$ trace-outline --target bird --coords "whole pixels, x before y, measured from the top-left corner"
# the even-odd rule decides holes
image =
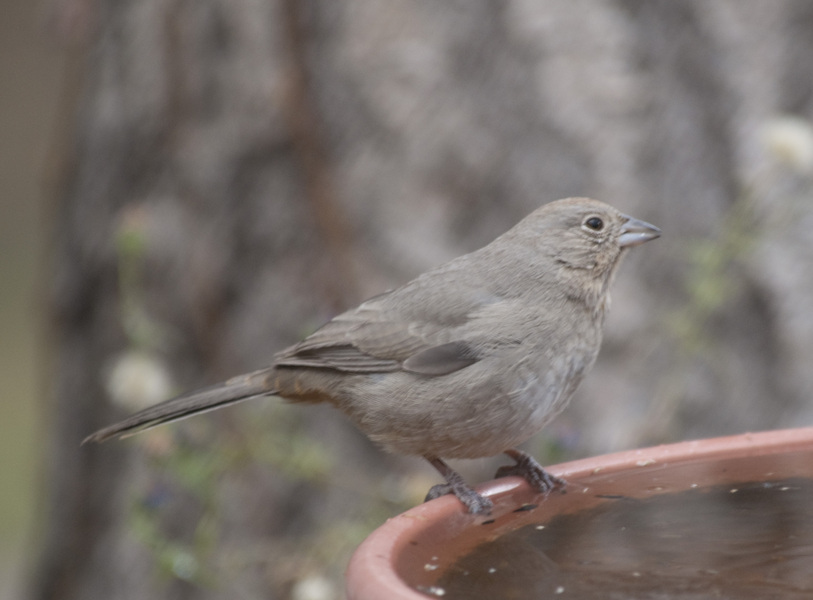
[[[495,477],[519,475],[542,495],[567,482],[548,473],[531,455],[517,448],[561,413],[597,356],[610,299],[609,289],[620,261],[628,249],[661,236],[660,228],[626,215],[606,203],[587,198],[567,198],[542,205],[488,245],[428,271],[405,284],[375,296],[333,318],[309,336],[273,356],[270,366],[164,401],[89,435],[83,442],[101,442],[258,397],[277,396],[294,403],[329,403],[346,415],[367,436],[386,451],[425,458],[446,480],[430,489],[426,500],[453,493],[471,514],[490,514],[494,504],[471,487],[445,460],[508,455],[516,464],[499,468]]]

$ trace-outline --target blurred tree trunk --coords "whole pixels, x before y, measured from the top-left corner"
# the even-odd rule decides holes
[[[385,457],[329,410],[259,402],[103,447],[78,447],[83,436],[162,393],[186,389],[265,365],[272,354],[347,306],[492,239],[540,204],[564,196],[591,195],[663,227],[665,236],[622,268],[602,356],[572,406],[543,437],[566,457],[670,440],[812,422],[813,373],[803,358],[813,355],[812,280],[799,265],[812,265],[813,243],[804,225],[811,217],[811,167],[804,155],[804,133],[813,112],[813,10],[806,0],[533,0],[448,2],[148,0],[114,2],[62,0],[55,10],[80,16],[86,32],[77,104],[54,215],[54,256],[50,300],[54,329],[48,510],[31,599],[287,597],[296,583],[317,574],[338,586],[348,553],[369,529],[419,499],[434,477],[420,462]],[[762,134],[777,114],[797,114],[796,147]]]

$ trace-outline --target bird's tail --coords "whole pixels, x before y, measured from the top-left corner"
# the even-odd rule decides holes
[[[268,368],[232,378],[225,382],[204,388],[181,395],[145,409],[117,423],[95,432],[83,440],[82,444],[90,442],[102,442],[111,438],[128,436],[156,426],[212,410],[241,401],[265,395],[272,395],[275,391],[273,387],[273,370]]]

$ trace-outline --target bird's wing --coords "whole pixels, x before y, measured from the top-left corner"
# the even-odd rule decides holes
[[[443,375],[471,365],[479,359],[477,353],[470,341],[454,339],[454,329],[448,327],[448,318],[445,322],[429,321],[414,314],[408,319],[401,313],[383,309],[376,298],[355,309],[338,316],[301,342],[279,353],[275,361],[275,366],[325,368],[354,373],[381,373],[402,370],[428,375]],[[456,318],[462,322],[466,320],[465,313],[461,311]]]
[[[431,327],[414,323],[368,322],[352,326],[334,320],[308,338],[278,355],[275,362],[275,366],[325,368],[354,373],[380,373],[404,370],[429,375],[440,375],[449,373],[468,366],[477,360],[477,354],[470,344],[462,340],[438,343],[435,339],[438,332],[431,332]]]

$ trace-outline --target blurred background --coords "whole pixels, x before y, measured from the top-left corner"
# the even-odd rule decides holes
[[[813,424],[813,235],[813,4],[805,0],[468,0],[464,2],[336,0],[49,0],[38,4],[11,0],[0,19],[2,296],[2,476],[0,480],[0,592],[3,598],[283,598],[327,600],[342,598],[342,572],[353,549],[377,524],[419,502],[438,476],[421,460],[384,455],[329,408],[254,402],[104,446],[79,447],[83,436],[131,411],[181,391],[266,365],[269,357],[348,306],[488,242],[542,203],[565,196],[593,196],[663,228],[664,237],[631,253],[619,273],[601,356],[568,410],[527,446],[544,464],[660,442]],[[500,460],[455,463],[470,481],[488,479]]]
[[[35,515],[41,516],[44,505],[42,486],[44,451],[42,439],[48,429],[43,400],[49,386],[44,374],[46,369],[45,319],[47,303],[43,295],[46,278],[46,204],[53,199],[50,163],[60,108],[66,60],[64,49],[45,32],[42,7],[39,3],[11,0],[0,9],[0,144],[0,418],[0,582],[0,596],[3,600],[21,597],[24,574],[36,552]]]

